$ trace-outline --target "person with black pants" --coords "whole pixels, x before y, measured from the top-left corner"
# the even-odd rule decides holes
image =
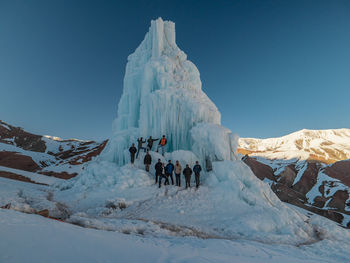
[[[199,187],[200,181],[200,173],[202,169],[201,166],[200,166],[198,161],[196,161],[196,165],[193,167],[193,171],[195,175],[196,187],[197,188]]]
[[[145,150],[143,151],[146,152],[146,148],[144,146],[143,148],[143,143],[147,142],[144,140],[143,141],[143,137],[139,137],[141,138],[137,139],[138,145],[138,150],[136,156],[137,159],[139,154],[139,153],[141,149]]]
[[[173,176],[174,166],[171,162],[171,160],[169,160],[167,166],[166,164],[165,170],[167,178],[169,178],[170,176],[172,183],[172,185],[174,185],[174,181]],[[169,183],[169,180],[168,181]]]
[[[186,184],[186,190],[189,186],[190,188],[190,183],[192,172],[192,171],[188,164],[186,164],[186,168],[183,171],[183,175],[185,176]]]
[[[151,135],[147,141],[148,144],[147,145],[148,150],[151,151],[153,146],[153,143],[158,140],[160,139],[153,139]]]
[[[147,152],[144,158],[145,169],[148,173],[149,171],[149,169],[152,162],[152,159],[151,154],[150,156],[148,149]]]
[[[135,155],[137,151],[137,150],[134,143],[133,143],[131,147],[129,148],[131,163],[134,164],[135,156]]]
[[[158,178],[159,180],[162,174],[162,168],[163,170],[162,166],[161,159],[158,159],[158,161],[155,165],[155,181],[156,185],[158,182]]]

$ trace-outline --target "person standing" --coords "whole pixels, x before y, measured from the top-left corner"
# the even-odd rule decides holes
[[[151,164],[152,160],[151,154],[150,156],[148,149],[147,152],[144,158],[145,169],[148,173],[149,172],[149,168]]]
[[[134,164],[135,156],[135,155],[137,151],[137,150],[134,143],[133,143],[131,147],[129,148],[131,163]]]
[[[178,160],[177,159],[174,170],[176,182],[176,186],[180,187],[181,185],[181,181],[180,177],[182,169],[182,168]]]
[[[158,161],[155,165],[155,181],[156,185],[158,183],[158,179],[160,179],[162,172],[162,166],[161,159],[158,159]]]
[[[145,150],[143,151],[146,152],[146,148],[144,146],[143,148],[143,143],[144,143],[147,141],[143,141],[143,137],[139,137],[141,138],[137,139],[138,145],[138,149],[137,153],[136,158],[138,158],[139,153],[141,149]]]
[[[157,141],[158,140],[160,139],[153,139],[151,135],[147,141],[148,144],[147,145],[148,150],[151,151],[153,146],[153,142]]]
[[[172,183],[172,185],[174,185],[174,181],[173,176],[174,166],[171,162],[171,160],[169,160],[168,163],[165,168],[167,178],[169,178],[170,176]]]
[[[167,138],[166,140],[165,135],[163,135],[162,138],[161,138],[157,148],[157,153],[160,147],[161,147],[162,152],[162,156],[164,156],[165,150],[165,146],[167,143]]]
[[[202,169],[201,166],[200,166],[198,161],[196,161],[196,163],[194,167],[193,166],[193,171],[195,175],[196,188],[198,188],[200,183],[200,173]]]
[[[163,162],[162,165],[162,170],[161,174],[159,178],[159,188],[161,188],[161,184],[162,178],[166,178],[165,179],[164,185],[169,185],[169,183],[168,179],[165,174],[165,166]]]
[[[184,170],[183,171],[184,177],[185,175],[186,185],[186,190],[189,186],[190,188],[190,183],[192,172],[192,171],[188,164],[186,164],[186,166]]]

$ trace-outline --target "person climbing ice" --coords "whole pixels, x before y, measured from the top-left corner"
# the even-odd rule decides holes
[[[193,166],[193,171],[195,175],[196,188],[198,188],[200,183],[200,173],[202,169],[201,166],[200,166],[198,161],[196,161],[196,163],[194,167]]]
[[[172,185],[174,185],[174,181],[173,176],[174,166],[171,162],[171,160],[169,160],[167,166],[166,164],[165,170],[167,178],[171,177],[170,178],[171,178]],[[169,178],[168,180],[169,183]]]
[[[139,137],[141,138],[137,139],[138,144],[138,148],[136,158],[138,158],[139,153],[141,149],[145,150],[143,151],[146,152],[146,148],[144,146],[143,148],[143,143],[147,142],[145,141],[143,141],[143,137]]]
[[[135,155],[137,151],[137,150],[134,143],[133,143],[131,147],[129,149],[130,154],[131,164],[134,164],[135,156]]]
[[[158,161],[155,165],[155,181],[156,185],[158,182],[158,180],[161,176],[162,172],[162,166],[161,159],[158,159]]]
[[[160,139],[153,139],[151,135],[147,141],[148,144],[147,145],[148,150],[151,151],[153,146],[153,142],[157,141],[158,140]]]
[[[163,135],[162,138],[161,138],[157,148],[157,152],[158,152],[160,147],[162,151],[162,156],[164,156],[165,150],[165,146],[167,143],[167,138],[166,140],[165,135]]]
[[[152,159],[151,154],[150,156],[148,149],[147,152],[144,158],[144,161],[145,169],[148,173],[149,172],[150,164],[151,166]]]
[[[183,175],[185,176],[186,186],[186,190],[189,186],[190,188],[190,182],[192,173],[192,169],[190,168],[188,164],[186,164],[186,166],[184,170],[183,171]]]
[[[177,159],[174,170],[176,182],[176,186],[180,187],[181,185],[181,180],[180,176],[181,176],[182,169],[181,165]]]

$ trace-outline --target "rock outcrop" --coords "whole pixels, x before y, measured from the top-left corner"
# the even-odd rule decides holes
[[[350,227],[350,202],[349,198],[350,188],[350,160],[340,161],[330,165],[319,162],[312,161],[290,160],[271,160],[260,157],[250,157],[246,155],[242,159],[251,169],[258,178],[270,184],[271,188],[282,201],[295,205],[333,220],[346,227]]]
[[[69,179],[76,176],[83,167],[83,164],[90,161],[94,157],[98,156],[105,147],[107,140],[101,142],[76,140],[72,139],[68,140],[64,140],[54,137],[37,135],[26,131],[19,127],[15,127],[0,120],[0,167],[3,166],[20,170],[39,173],[64,179]],[[22,176],[7,176],[7,178],[22,180]]]

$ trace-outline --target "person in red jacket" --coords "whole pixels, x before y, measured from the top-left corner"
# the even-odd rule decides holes
[[[166,140],[165,135],[163,135],[162,138],[161,138],[157,148],[157,151],[158,153],[160,146],[162,151],[162,156],[164,156],[165,150],[165,146],[167,143],[167,138]]]

